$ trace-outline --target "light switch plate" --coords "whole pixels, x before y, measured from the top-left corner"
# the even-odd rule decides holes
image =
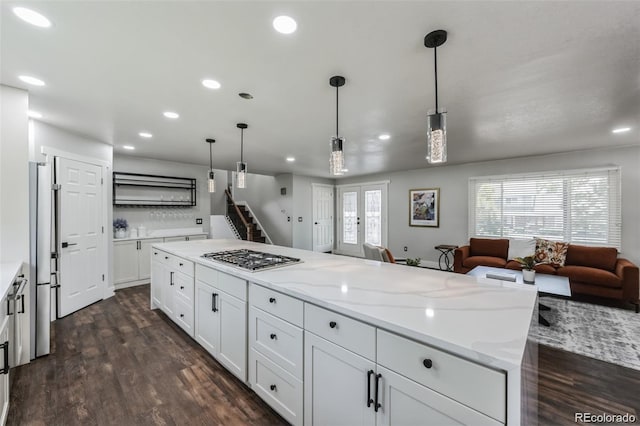
[[[196,218],[196,224],[201,225],[203,223],[203,219],[201,218]]]
[[[298,217],[298,222],[302,222],[303,220],[303,218],[302,217]]]

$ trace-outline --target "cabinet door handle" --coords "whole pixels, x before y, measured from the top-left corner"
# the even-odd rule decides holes
[[[6,341],[4,343],[0,344],[0,349],[3,349],[3,358],[4,364],[2,369],[0,369],[0,374],[8,374],[9,372],[9,343],[10,342]]]
[[[433,364],[431,359],[424,359],[423,362],[424,367],[426,367],[428,369],[432,368],[432,366]]]
[[[273,304],[274,302],[275,304],[276,300],[274,297],[270,297],[269,300],[269,302]]]
[[[7,315],[12,315],[15,313],[11,312],[10,306],[11,308],[11,297],[7,297]]]
[[[271,333],[273,334],[270,334],[270,339],[272,340],[276,340],[277,338],[276,334],[275,333]]]
[[[218,294],[217,293],[213,293],[212,296],[212,310],[213,312],[217,312],[218,310],[216,301],[218,296]]]
[[[180,289],[183,290],[184,290],[185,287],[184,286],[180,286]]]
[[[179,263],[179,266],[183,266],[183,263]]]
[[[271,384],[273,385],[270,385],[270,390],[272,391],[276,391],[277,389],[276,385],[275,384]]]
[[[174,274],[174,272],[172,271],[170,271],[170,285],[173,286],[174,284],[173,280]]]
[[[17,313],[25,313],[25,309],[24,294],[22,294],[20,295],[21,301],[21,310]]]
[[[374,371],[373,370],[369,370],[368,372],[367,370],[367,407],[370,407],[373,402],[375,402],[371,398],[371,385],[370,381],[371,377],[374,373]]]
[[[330,328],[334,329],[335,327],[336,329],[337,323],[335,321],[331,321],[329,324]]]
[[[378,402],[379,394],[379,382],[382,375],[379,372],[377,375],[376,373],[375,390],[375,397],[374,410],[376,413],[381,406],[382,405]]]

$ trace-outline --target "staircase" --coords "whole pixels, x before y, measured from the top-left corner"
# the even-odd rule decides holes
[[[241,239],[254,242],[267,243],[267,238],[262,232],[257,221],[250,212],[247,206],[237,204],[233,199],[228,189],[225,192],[227,203],[227,216],[230,222],[237,231]]]

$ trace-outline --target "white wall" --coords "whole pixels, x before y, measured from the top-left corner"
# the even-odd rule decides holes
[[[28,265],[29,261],[29,216],[28,193],[29,188],[28,167],[29,142],[28,131],[28,93],[22,90],[0,85],[0,261],[4,262],[13,261],[23,262]],[[24,268],[24,272],[28,275],[28,268]]]
[[[542,171],[562,170],[609,166],[613,165],[621,167],[622,183],[622,256],[640,266],[640,146],[603,149],[503,160],[427,168],[398,172],[364,176],[339,180],[338,184],[357,183],[371,181],[390,180],[389,191],[389,248],[396,257],[420,257],[425,260],[437,261],[439,253],[433,247],[439,244],[450,244],[463,245],[468,242],[468,181],[470,177]],[[408,193],[410,189],[439,187],[441,192],[440,219],[440,228],[408,227],[409,209]],[[404,246],[408,246],[408,252],[403,251]]]
[[[233,196],[236,201],[246,201],[263,226],[275,245],[292,246],[292,222],[287,221],[290,216],[292,221],[292,204],[293,178],[291,174],[283,174],[274,176],[254,174],[248,173],[245,189],[234,189]],[[287,195],[281,195],[281,188],[286,188]]]
[[[211,211],[211,203],[207,185],[208,173],[209,169],[205,166],[121,155],[115,155],[113,171],[191,178],[195,178],[197,187],[196,194],[196,206],[183,208],[137,207],[113,207],[113,217],[127,219],[130,227],[137,227],[144,224],[148,231],[160,229],[202,227],[205,233],[209,233],[209,223]],[[221,179],[217,186],[216,196],[224,193],[224,184]],[[158,219],[156,214],[151,218],[152,213],[165,213],[164,219]],[[223,178],[225,171],[216,171],[216,178]],[[203,222],[201,226],[195,223],[197,218],[201,218]]]
[[[293,236],[292,247],[309,250],[313,250],[313,216],[312,193],[312,184],[315,183],[333,185],[335,181],[331,179],[294,175],[293,178]]]

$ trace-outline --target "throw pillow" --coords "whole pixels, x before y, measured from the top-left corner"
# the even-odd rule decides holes
[[[527,256],[531,256],[535,254],[536,250],[536,240],[532,238],[530,239],[520,239],[510,238],[509,243],[508,260],[512,260],[518,257],[523,258]]]
[[[562,267],[565,263],[569,243],[553,241],[542,239],[536,239],[536,246],[535,257],[536,263],[550,264],[555,267]]]

